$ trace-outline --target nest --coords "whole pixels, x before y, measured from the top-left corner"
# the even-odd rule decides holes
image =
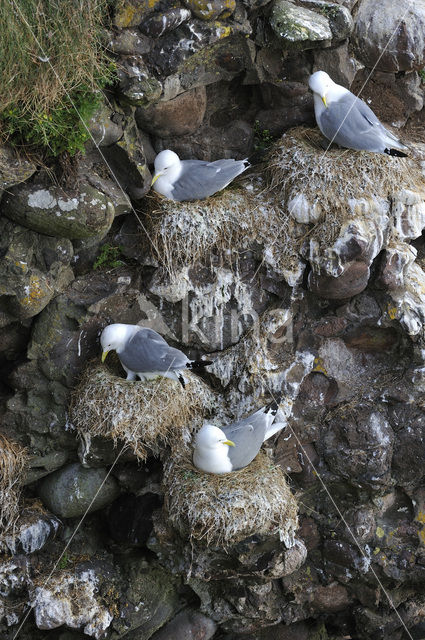
[[[197,262],[209,264],[213,256],[217,255],[222,258],[237,254],[254,247],[260,253],[260,257],[279,273],[292,268],[297,261],[296,257],[297,251],[296,234],[290,219],[272,193],[265,193],[262,180],[251,177],[252,182],[244,186],[233,185],[206,200],[190,202],[176,202],[156,197],[146,198],[147,204],[146,218],[149,235],[154,249],[153,257],[161,263],[172,278],[184,267],[189,267]]]
[[[182,535],[210,546],[225,548],[235,544],[253,535],[279,536],[289,549],[294,543],[294,535],[298,524],[297,517],[297,503],[288,486],[283,472],[280,467],[275,466],[265,453],[260,452],[252,463],[243,469],[227,474],[217,475],[201,472],[192,465],[187,454],[177,457],[175,450],[165,463],[163,480],[165,497],[164,508],[170,524]]]
[[[274,146],[267,163],[268,190],[289,210],[288,202],[294,197],[302,193],[311,208],[316,208],[318,223],[309,235],[327,247],[338,236],[343,222],[354,216],[348,200],[375,199],[390,198],[403,188],[423,192],[423,175],[419,164],[411,158],[393,157],[383,154],[332,147],[325,151],[322,145],[324,139],[319,130],[300,127],[288,131]]]
[[[0,433],[0,535],[2,536],[15,522],[19,514],[19,500],[22,484],[24,477],[24,472],[28,459],[26,450],[16,443],[10,440],[4,435]]]
[[[70,417],[74,426],[80,434],[114,439],[115,445],[118,440],[128,445],[139,459],[144,460],[151,454],[158,455],[165,445],[177,439],[184,440],[190,439],[192,426],[199,425],[199,421],[205,413],[218,403],[215,395],[200,378],[189,372],[184,372],[187,379],[186,389],[182,388],[179,382],[165,378],[161,378],[148,382],[128,381],[113,374],[103,365],[92,365],[87,368],[72,396],[70,408]]]

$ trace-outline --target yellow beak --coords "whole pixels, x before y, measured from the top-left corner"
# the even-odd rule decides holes
[[[101,359],[102,364],[104,362],[109,352],[110,351],[103,351]]]
[[[234,442],[229,440],[227,440],[223,442],[225,444],[229,446],[233,446],[234,447],[236,446]]]
[[[326,108],[327,108],[327,105],[326,96],[322,96],[322,100]]]
[[[153,178],[151,182],[151,186],[153,186],[153,185],[156,181],[162,174],[161,172],[158,172]]]

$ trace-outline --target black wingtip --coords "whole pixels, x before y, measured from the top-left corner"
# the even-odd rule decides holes
[[[178,376],[178,379],[183,388],[184,390],[185,388],[185,382],[184,378],[180,373]]]
[[[409,155],[408,154],[403,152],[403,151],[396,149],[392,148],[390,149],[385,149],[385,153],[391,156],[398,157],[406,157]]]
[[[199,369],[209,365],[213,364],[213,361],[203,360],[193,360],[195,361],[188,362],[185,366],[189,369]]]
[[[276,414],[280,404],[282,396],[280,394],[277,396],[266,406],[265,413],[272,413],[272,416]]]

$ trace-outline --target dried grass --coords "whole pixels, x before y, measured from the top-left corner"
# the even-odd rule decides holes
[[[180,454],[174,449],[164,465],[164,476],[163,480],[165,497],[164,510],[170,524],[182,535],[203,543],[208,546],[228,547],[252,535],[278,535],[288,548],[293,545],[295,531],[297,527],[297,503],[286,482],[284,474],[280,467],[275,466],[265,453],[260,452],[253,462],[245,468],[235,472],[221,475],[208,474],[198,470],[190,463],[190,455],[187,451]]]
[[[77,431],[84,435],[99,436],[110,438],[116,443],[120,441],[128,445],[139,459],[145,460],[149,454],[159,455],[165,445],[176,439],[188,440],[191,436],[192,423],[199,425],[198,421],[219,402],[215,395],[199,377],[186,371],[187,384],[184,391],[179,382],[163,378],[148,382],[128,381],[113,374],[103,365],[96,365],[92,363],[85,372],[79,384],[73,393],[70,408],[70,418]]]
[[[4,435],[0,433],[0,536],[3,536],[6,532],[16,521],[19,515],[19,499],[26,465],[28,460],[28,456],[26,450],[17,443],[10,440]]]

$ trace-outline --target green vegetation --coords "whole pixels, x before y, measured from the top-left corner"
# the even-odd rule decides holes
[[[421,79],[422,84],[425,84],[425,68],[423,68],[419,70],[418,73]]]
[[[66,552],[65,552],[60,559],[58,565],[57,564],[57,569],[62,570],[66,568],[67,568],[68,564],[69,564],[70,558]]]
[[[121,266],[125,263],[119,258],[122,254],[122,247],[118,246],[112,246],[111,244],[107,243],[100,248],[100,252],[93,264],[93,269],[110,269],[115,268]]]
[[[260,124],[257,119],[254,124],[254,151],[265,151],[270,147],[273,142],[273,137],[268,129],[261,129]]]
[[[73,0],[8,0],[0,3],[0,21],[2,25],[2,35],[0,42],[0,137],[15,144],[46,149],[52,156],[67,151],[72,154],[78,150],[82,150],[88,134],[76,110],[86,123],[103,99],[100,90],[112,78],[113,68],[101,43],[103,28],[102,22],[107,14],[107,0],[86,0],[80,3]]]

